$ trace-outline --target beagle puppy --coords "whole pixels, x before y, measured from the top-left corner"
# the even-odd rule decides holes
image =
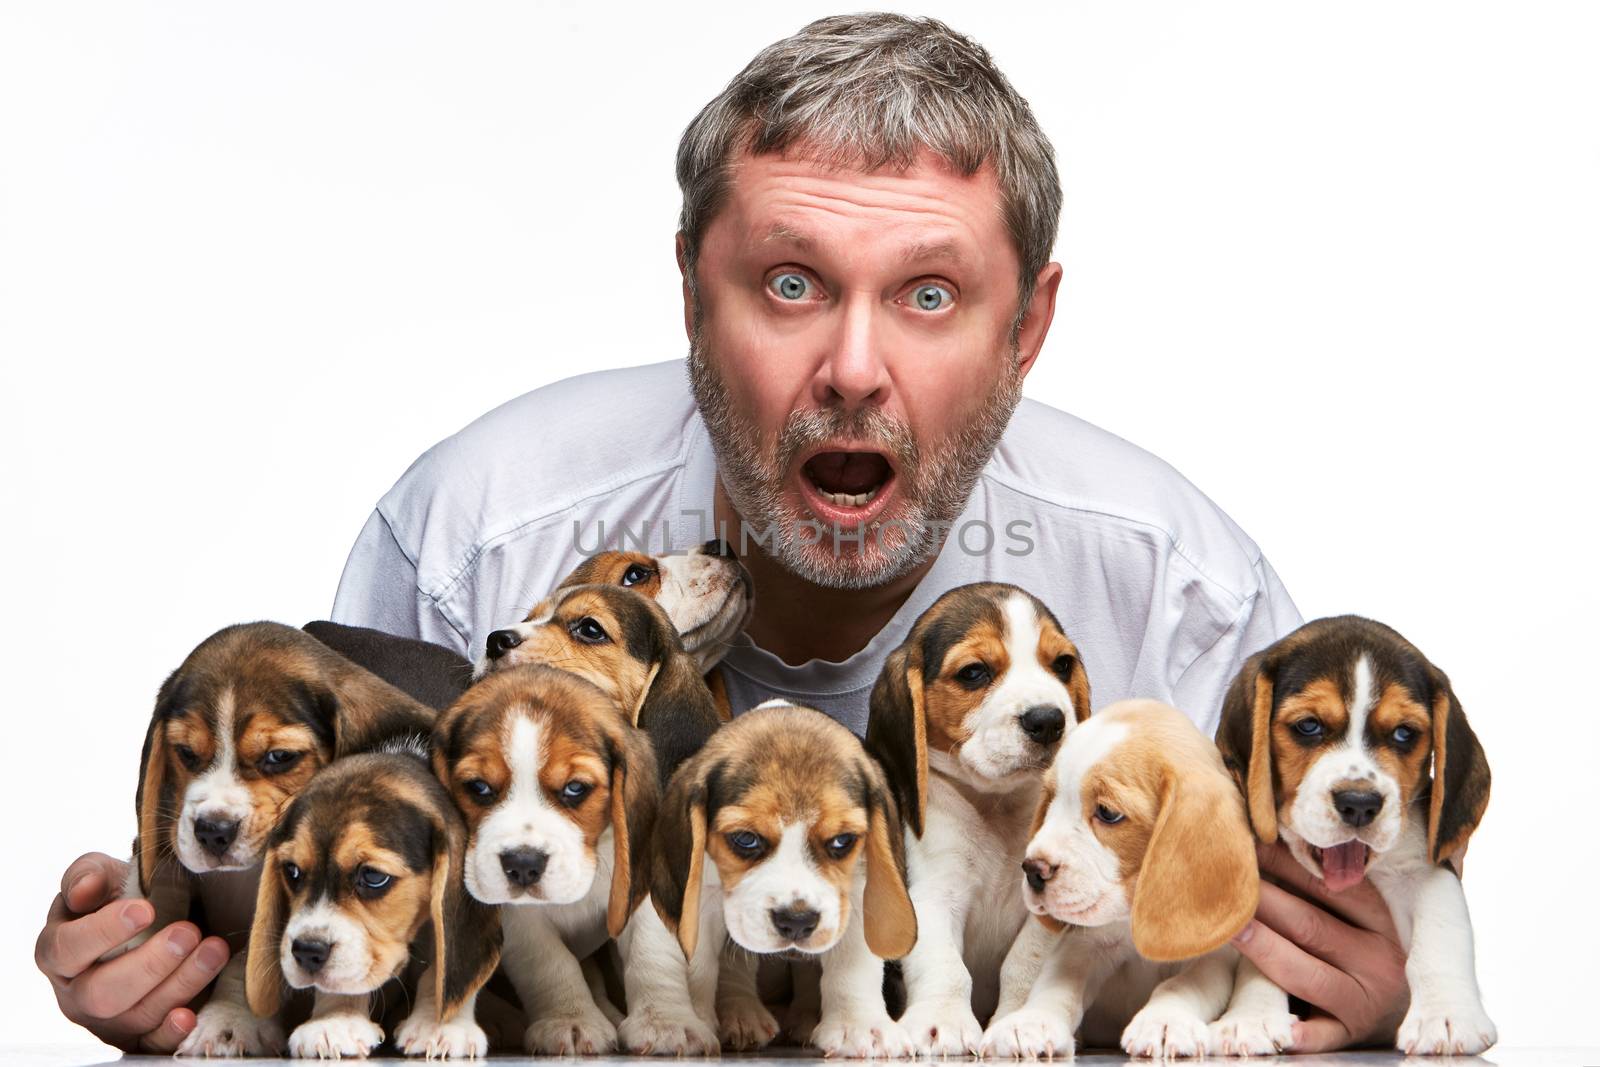
[[[662,920],[678,939],[702,1013],[707,1011],[724,938],[749,953],[821,960],[821,1017],[809,1041],[831,1056],[910,1055],[912,1046],[885,1008],[882,960],[905,957],[917,940],[917,918],[908,895],[902,821],[884,773],[853,733],[819,711],[772,700],[735,719],[675,774],[661,804],[651,876],[651,899]],[[736,993],[760,1007],[753,983]],[[730,990],[719,990],[717,1012],[724,1012]]]
[[[192,896],[198,894],[207,929],[229,936],[236,950],[179,1053],[206,1055],[254,1055],[274,1053],[283,1047],[283,1030],[276,1020],[256,1018],[245,1004],[243,938],[250,925],[263,846],[282,811],[323,765],[398,736],[428,734],[434,713],[300,630],[268,621],[226,627],[198,645],[161,686],[144,742],[136,801],[138,830],[124,896],[150,899],[157,919],[119,953],[169,923],[190,917]]]
[[[384,1040],[383,1028],[371,1018],[372,994],[404,972],[415,951],[428,961],[408,1015],[395,1031],[395,1047],[404,1054],[437,1057],[480,1057],[488,1053],[488,1040],[474,1019],[474,999],[497,965],[501,937],[496,911],[467,896],[462,883],[465,829],[452,801],[430,771],[425,740],[417,739],[414,747],[352,756],[317,774],[290,805],[268,840],[250,937],[247,989],[249,1004],[259,1017],[279,1011],[284,986],[316,990],[310,1017],[292,1032],[287,1046],[292,1056],[317,1058],[364,1057]]]
[[[559,588],[516,627],[491,633],[484,656],[476,668],[479,677],[534,662],[571,672],[599,687],[637,725],[649,734],[659,764],[660,780],[665,781],[675,767],[699,749],[722,721],[695,659],[688,654],[669,617],[656,601],[630,589],[615,585],[583,584]]]
[[[959,1056],[976,1052],[984,1033],[978,1019],[987,1018],[997,1004],[1000,967],[1027,914],[1012,884],[1038,803],[1040,775],[1071,727],[1090,716],[1090,683],[1077,649],[1048,608],[1025,590],[1004,583],[978,583],[948,590],[917,619],[904,643],[888,657],[870,698],[866,745],[885,769],[911,831],[906,849],[920,937],[902,965],[908,1006],[899,1021],[918,1053]]]
[[[468,826],[464,882],[473,898],[499,908],[506,941],[501,965],[530,1020],[524,1043],[532,1054],[604,1053],[621,1044],[634,1052],[703,1054],[717,1050],[716,1032],[692,1007],[683,958],[652,909],[636,909],[646,894],[647,858],[659,797],[657,762],[648,734],[632,723],[629,707],[575,673],[537,664],[495,669],[441,716],[434,733],[434,771],[451,793]],[[615,1025],[596,1000],[579,963],[614,936],[619,944],[628,1015]],[[578,586],[577,591],[606,589],[649,604],[636,594],[610,587]]]
[[[393,635],[374,629],[318,620],[304,624],[302,628],[342,656],[372,672],[426,706],[441,711],[455,701],[472,682],[473,664],[447,647],[426,641]]]
[[[1379,622],[1350,615],[1312,621],[1247,660],[1227,693],[1216,740],[1243,791],[1256,837],[1271,844],[1281,836],[1296,859],[1335,893],[1369,878],[1389,907],[1406,953],[1411,1005],[1397,1033],[1397,1047],[1406,1054],[1476,1055],[1495,1043],[1498,1033],[1483,1007],[1475,975],[1473,932],[1459,875],[1448,861],[1459,858],[1484,814],[1491,786],[1488,762],[1446,675],[1400,634]],[[1285,996],[1254,971],[1219,1026],[1223,1037],[1287,1013]]]
[[[982,1055],[1008,1057],[1069,1057],[1081,1022],[1087,1046],[1117,1045],[1130,1055],[1168,1058],[1206,1055],[1209,1047],[1208,1025],[1222,1013],[1232,992],[1237,954],[1226,942],[1250,920],[1258,900],[1257,860],[1243,803],[1215,746],[1178,710],[1154,701],[1131,700],[1115,703],[1071,731],[1047,773],[1023,867],[1023,900],[1039,921],[1027,924],[1007,961],[1002,1008],[984,1036]],[[1011,973],[1034,968],[1031,958],[1044,953],[1044,967],[1030,989],[1011,987]],[[1271,1043],[1239,1052],[1276,1053]]]

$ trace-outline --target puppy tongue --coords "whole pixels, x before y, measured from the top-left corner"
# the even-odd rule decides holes
[[[1362,842],[1353,840],[1340,845],[1322,850],[1322,877],[1329,890],[1338,892],[1358,884],[1364,878],[1366,847]]]
[[[881,454],[868,452],[828,452],[817,455],[806,463],[805,472],[817,487],[825,492],[856,495],[875,489],[886,481],[890,473],[890,466]]]

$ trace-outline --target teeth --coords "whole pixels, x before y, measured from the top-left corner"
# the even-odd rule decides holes
[[[859,494],[830,493],[818,490],[820,496],[837,506],[862,507],[876,497],[878,490],[876,488],[865,493]]]

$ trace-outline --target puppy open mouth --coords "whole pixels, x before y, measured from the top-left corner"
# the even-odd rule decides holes
[[[882,453],[870,451],[825,451],[813,455],[801,466],[802,482],[811,505],[823,518],[839,521],[863,521],[878,509],[872,505],[887,498],[895,478],[894,468]]]
[[[1371,848],[1357,839],[1324,849],[1310,846],[1311,857],[1321,870],[1322,878],[1330,891],[1338,892],[1358,884],[1364,877],[1366,867],[1371,855]]]

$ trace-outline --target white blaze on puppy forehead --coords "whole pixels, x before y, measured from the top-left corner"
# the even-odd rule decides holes
[[[1129,725],[1101,716],[1093,716],[1070,732],[1055,761],[1058,794],[1056,803],[1064,804],[1065,810],[1075,815],[1081,810],[1080,790],[1083,780],[1092,769],[1106,759],[1114,749],[1128,737]]]
[[[1062,707],[1064,714],[1070,711],[1068,696],[1059,678],[1049,671],[1039,660],[1039,644],[1043,630],[1043,622],[1033,601],[1022,593],[1013,593],[1005,599],[1003,607],[1006,635],[1006,652],[1009,662],[1005,678],[994,699],[1009,701],[1020,707],[1047,703]]]

